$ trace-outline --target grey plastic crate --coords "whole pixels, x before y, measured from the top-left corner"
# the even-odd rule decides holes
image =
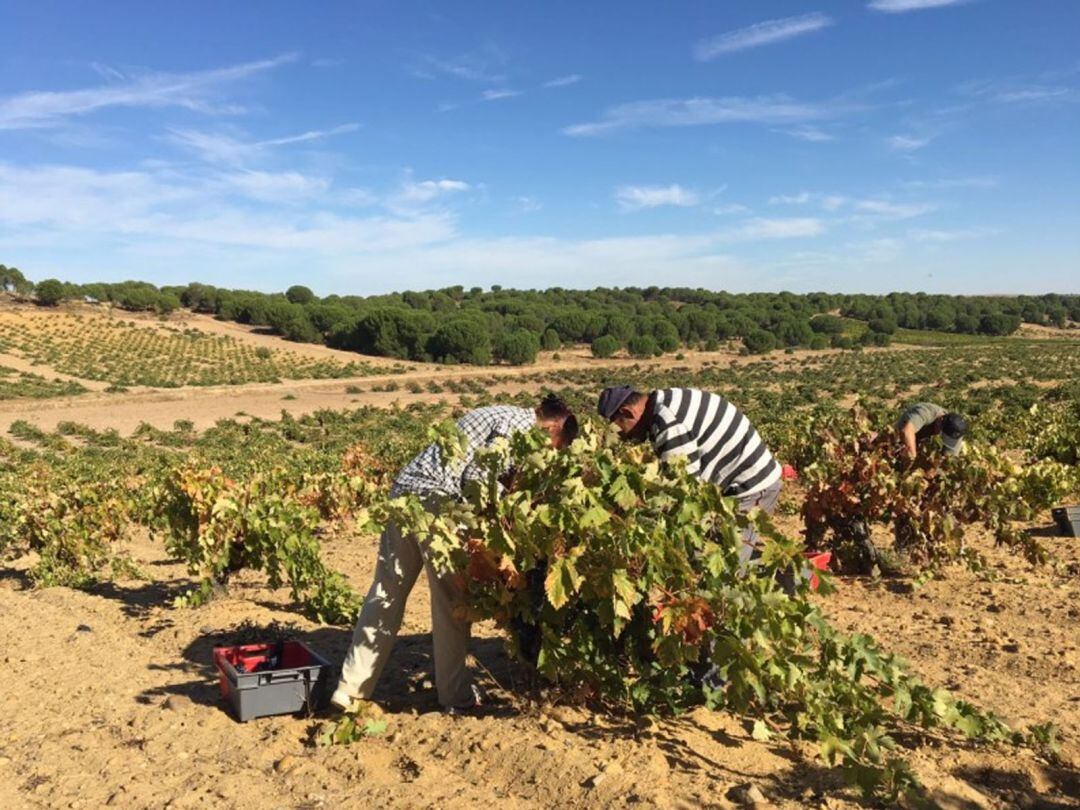
[[[330,682],[330,663],[299,641],[287,641],[277,644],[246,645],[239,647],[214,648],[214,660],[220,674],[220,687],[222,696],[231,706],[235,717],[242,723],[258,717],[295,713],[306,710],[313,711],[325,702]],[[253,672],[257,665],[275,657],[270,663],[273,667]]]
[[[1080,536],[1080,506],[1070,506],[1066,507],[1060,507],[1052,509],[1052,515],[1058,527],[1060,533],[1065,536],[1077,537]]]

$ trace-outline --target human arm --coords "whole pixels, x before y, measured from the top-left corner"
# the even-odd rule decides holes
[[[915,459],[917,452],[916,437],[917,431],[914,423],[910,420],[905,420],[898,426],[897,430],[902,442],[904,455],[909,459]]]
[[[656,426],[652,441],[657,454],[663,462],[670,463],[681,457],[685,457],[688,473],[697,474],[700,464],[700,448],[689,426],[677,420],[669,408],[661,406],[656,410],[655,421]]]
[[[530,429],[535,423],[534,419],[526,418],[514,411],[496,415],[484,428],[482,435],[478,442],[478,450],[489,449],[500,439],[508,439],[516,433]],[[474,453],[470,457],[461,474],[461,481],[463,488],[469,481],[483,481],[486,477],[486,465],[478,462]],[[499,492],[502,493],[511,471],[508,458],[506,464],[499,472],[498,479]]]

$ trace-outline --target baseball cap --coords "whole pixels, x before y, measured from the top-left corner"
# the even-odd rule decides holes
[[[941,437],[946,452],[951,455],[957,455],[963,447],[963,437],[967,430],[967,423],[959,414],[947,413],[942,423]]]
[[[615,415],[619,409],[634,392],[632,387],[624,385],[619,385],[606,388],[600,393],[597,408],[601,416],[610,421]]]

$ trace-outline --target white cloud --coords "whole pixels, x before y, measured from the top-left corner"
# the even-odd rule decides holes
[[[223,175],[219,181],[225,190],[237,193],[254,200],[284,204],[295,204],[306,203],[327,193],[330,188],[330,181],[322,177],[311,177],[295,171],[279,172],[251,171],[241,171]]]
[[[484,91],[481,97],[483,101],[492,101],[512,98],[521,95],[521,92],[508,89],[490,89]]]
[[[203,159],[211,163],[241,164],[253,161],[263,156],[272,147],[315,141],[359,130],[359,123],[348,123],[326,130],[311,130],[295,135],[257,141],[242,140],[224,133],[212,133],[189,129],[170,129],[168,139],[176,145],[196,153]]]
[[[723,216],[737,214],[744,214],[749,212],[750,210],[747,206],[736,203],[728,203],[713,208],[712,213],[719,216]]]
[[[811,193],[804,191],[797,194],[791,195],[776,195],[769,198],[768,203],[772,205],[782,204],[801,205],[811,201]]]
[[[616,189],[615,198],[621,208],[626,211],[635,211],[647,208],[666,206],[688,207],[697,205],[700,201],[700,196],[696,191],[685,188],[677,184],[666,186],[622,186]]]
[[[993,96],[994,101],[1007,104],[1013,103],[1042,102],[1062,98],[1071,94],[1070,88],[1064,87],[1027,87],[1008,90],[1002,90]]]
[[[999,178],[992,176],[972,176],[974,177],[941,178],[930,180],[901,181],[900,186],[909,189],[985,189],[996,188],[999,184]]]
[[[905,135],[895,135],[888,138],[887,142],[890,148],[896,151],[907,152],[912,152],[923,148],[929,144],[933,139],[929,137],[921,137]]]
[[[825,211],[833,213],[846,208],[850,214],[847,220],[869,224],[885,220],[901,220],[920,216],[936,209],[934,204],[919,202],[897,202],[887,199],[876,198],[854,199],[844,195],[818,192],[803,191],[793,194],[774,195],[767,199],[769,205],[803,206],[813,203]]]
[[[583,77],[578,74],[570,74],[564,76],[558,77],[543,83],[543,87],[548,88],[556,88],[569,86],[577,83],[581,81]]]
[[[883,237],[866,241],[851,242],[841,246],[848,259],[853,259],[858,262],[875,263],[884,263],[896,261],[903,254],[905,245],[903,240],[895,237]]]
[[[500,83],[506,80],[506,75],[499,69],[507,63],[507,56],[500,48],[490,43],[481,49],[448,59],[431,56],[422,56],[422,66],[414,69],[412,74],[423,79],[434,79],[438,75],[474,82]]]
[[[90,63],[91,69],[96,73],[106,79],[120,81],[126,80],[127,76],[119,70],[109,65],[95,61]]]
[[[101,172],[66,166],[12,167],[0,163],[0,233],[18,233],[20,238],[46,237],[59,246],[104,239],[193,242],[254,250],[292,250],[321,254],[344,252],[361,254],[412,247],[449,238],[454,232],[453,218],[445,213],[414,213],[408,216],[346,216],[331,209],[336,200],[322,197],[329,184],[294,174],[241,173],[205,178],[181,176],[168,172]],[[236,194],[260,201],[278,202],[300,192],[319,203],[307,211],[256,209],[229,200]]]
[[[928,203],[898,203],[886,200],[876,199],[855,200],[854,208],[860,212],[884,219],[899,220],[917,217],[935,210],[936,206]]]
[[[708,61],[725,54],[783,41],[820,30],[833,24],[833,20],[828,16],[818,12],[796,16],[769,20],[727,32],[700,42],[695,46],[694,55],[700,61]]]
[[[757,123],[776,124],[793,123],[829,117],[834,112],[822,105],[800,102],[781,95],[774,96],[710,98],[700,97],[685,99],[663,99],[632,102],[611,107],[604,111],[599,121],[573,125],[563,129],[563,133],[572,136],[590,136],[623,129],[647,127],[671,127],[696,126],[729,123]]]
[[[526,196],[519,196],[514,199],[515,206],[518,213],[532,213],[540,210],[544,207],[541,202],[532,197]]]
[[[296,54],[288,53],[275,58],[204,71],[178,74],[150,73],[123,81],[82,90],[54,92],[38,91],[19,94],[0,101],[0,129],[20,129],[58,126],[70,118],[111,107],[148,108],[180,107],[207,113],[236,112],[237,107],[217,104],[215,97],[222,86],[269,70],[296,59]]]
[[[778,131],[797,139],[809,142],[825,142],[834,140],[835,136],[816,127],[806,125],[788,129],[778,130]]]
[[[820,219],[811,217],[773,219],[767,218],[755,218],[747,220],[724,235],[727,240],[749,241],[810,237],[822,234],[826,229],[825,223]]]
[[[814,201],[827,211],[835,211],[844,206],[850,201],[844,195],[802,191],[796,194],[774,195],[767,200],[770,205],[805,205]]]
[[[872,0],[866,6],[872,10],[890,13],[902,13],[932,8],[936,8],[960,4],[969,0]]]
[[[464,181],[450,179],[428,180],[417,182],[407,178],[395,200],[396,203],[408,205],[424,204],[449,194],[467,191],[472,187]]]
[[[939,229],[913,229],[908,232],[908,238],[915,242],[926,243],[945,243],[960,240],[986,237],[995,234],[996,230],[985,228],[970,228],[966,229],[947,230]]]

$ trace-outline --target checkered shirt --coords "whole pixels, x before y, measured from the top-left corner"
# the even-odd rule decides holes
[[[536,425],[536,415],[532,409],[501,405],[478,408],[468,412],[457,421],[457,425],[467,438],[468,448],[463,459],[451,464],[444,464],[438,446],[432,443],[422,451],[399,473],[391,489],[391,498],[407,494],[438,494],[457,498],[461,496],[463,484],[467,481],[480,479],[483,475],[481,468],[472,461],[477,450],[491,446],[498,438],[529,430]]]

